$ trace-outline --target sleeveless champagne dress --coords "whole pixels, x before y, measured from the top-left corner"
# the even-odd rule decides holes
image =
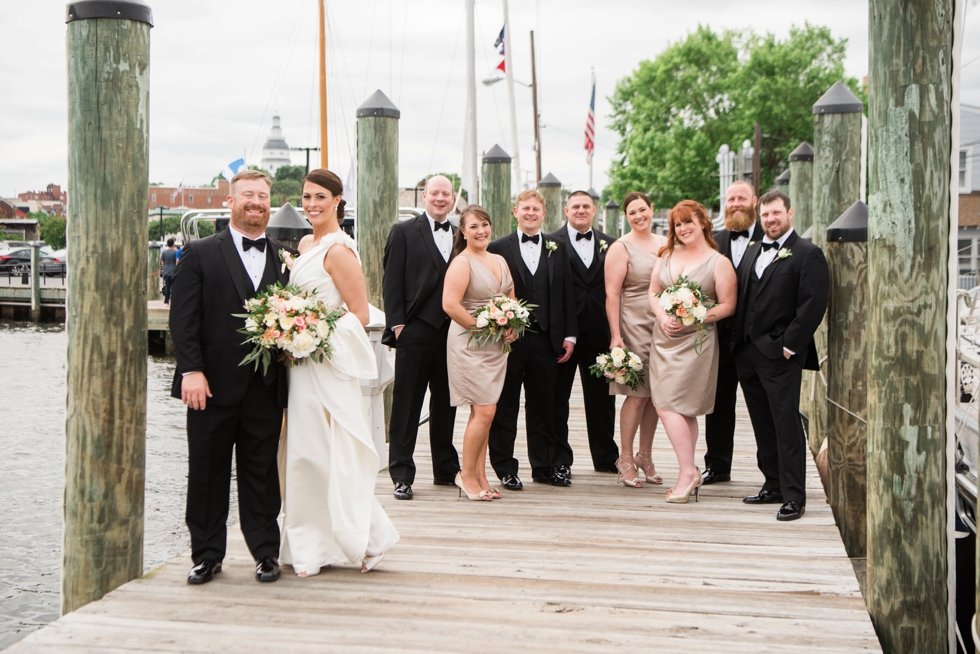
[[[642,359],[649,360],[653,325],[657,322],[650,306],[648,296],[651,277],[657,258],[625,239],[619,241],[626,247],[628,254],[627,272],[622,285],[620,311],[620,332],[626,347]],[[610,382],[610,394],[641,397],[650,397],[652,383],[651,370],[649,361],[644,366],[644,383],[633,390],[628,386]]]

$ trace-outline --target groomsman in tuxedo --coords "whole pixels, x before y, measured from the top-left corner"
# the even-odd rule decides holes
[[[759,213],[764,231],[763,239],[750,246],[738,271],[739,290],[738,305],[732,339],[737,370],[757,442],[757,461],[766,481],[758,494],[743,499],[748,504],[783,503],[777,514],[777,520],[796,520],[804,514],[806,500],[805,481],[806,441],[798,411],[802,370],[819,370],[819,362],[812,338],[826,311],[829,277],[827,263],[820,248],[801,238],[793,231],[790,199],[781,191],[770,191],[759,200]]]
[[[243,313],[245,301],[276,282],[286,284],[289,280],[278,259],[281,249],[296,253],[264,235],[270,216],[270,180],[263,172],[248,170],[232,177],[227,203],[231,214],[229,227],[212,236],[185,245],[174,276],[169,324],[177,362],[171,394],[187,405],[188,475],[186,522],[190,532],[193,567],[188,576],[188,584],[207,584],[221,569],[225,552],[233,451],[236,458],[240,524],[247,545],[256,562],[256,579],[265,583],[280,578],[279,554],[280,534],[277,518],[281,507],[277,457],[283,410],[288,396],[286,369],[274,361],[264,373],[261,367],[238,365],[253,347],[242,343],[243,319],[232,315]]]
[[[598,355],[608,350],[610,335],[605,309],[604,263],[606,250],[615,239],[596,230],[593,225],[596,209],[593,199],[587,192],[579,190],[569,196],[564,211],[566,222],[560,229],[548,235],[564,247],[570,263],[570,277],[578,324],[577,342],[570,358],[558,366],[555,400],[556,466],[561,473],[570,477],[573,453],[568,441],[569,399],[577,369],[583,390],[589,444],[594,470],[602,472],[617,472],[615,463],[619,455],[614,433],[616,403],[604,378],[596,378],[589,370]]]
[[[384,249],[382,286],[386,321],[382,342],[396,350],[393,397],[389,426],[389,472],[394,485],[394,498],[402,500],[412,500],[416,469],[413,457],[416,445],[420,415],[427,386],[430,393],[428,425],[434,484],[451,486],[460,467],[458,454],[453,444],[453,432],[456,410],[450,403],[446,351],[446,344],[450,322],[442,307],[443,286],[455,230],[447,218],[454,204],[453,185],[444,175],[428,178],[423,194],[425,213],[414,219],[393,224]]]
[[[705,417],[705,438],[707,449],[704,459],[706,465],[702,483],[706,485],[731,481],[738,375],[731,349],[731,334],[734,316],[718,322],[717,335],[719,347],[719,361],[714,411]],[[737,272],[750,243],[762,241],[763,231],[756,214],[757,198],[751,185],[742,179],[730,185],[726,192],[725,205],[725,228],[713,234],[720,253],[729,258]]]
[[[555,392],[559,364],[567,362],[574,351],[578,327],[566,246],[540,232],[545,213],[544,199],[538,191],[529,190],[519,193],[514,213],[519,226],[516,231],[491,243],[487,250],[504,257],[512,274],[516,298],[537,306],[531,312],[532,324],[522,338],[515,342],[509,355],[504,385],[489,435],[490,462],[505,489],[521,490],[523,485],[518,475],[518,460],[513,456],[517,432],[521,387],[524,387],[528,456],[534,482],[563,486],[571,485],[569,479],[556,465]]]

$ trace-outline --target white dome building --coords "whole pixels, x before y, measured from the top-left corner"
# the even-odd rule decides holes
[[[280,117],[276,114],[273,118],[273,124],[268,138],[263,148],[263,154],[260,166],[274,176],[277,169],[285,165],[291,165],[290,149],[283,137],[280,125]]]

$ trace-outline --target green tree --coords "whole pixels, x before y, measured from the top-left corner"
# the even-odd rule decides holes
[[[163,219],[163,231],[164,235],[171,234],[180,234],[180,216],[174,215],[165,215]],[[158,241],[163,239],[160,233],[160,221],[159,217],[151,217],[148,228],[148,236],[149,240]]]
[[[64,248],[66,244],[66,228],[67,222],[64,218],[57,216],[51,216],[40,229],[40,235],[45,244],[56,250]]]
[[[270,194],[271,202],[273,206],[281,206],[282,198],[286,198],[290,201],[301,196],[302,192],[301,181],[293,179],[276,179],[272,184]]]
[[[298,182],[302,181],[306,174],[306,169],[304,165],[287,165],[277,168],[275,175],[275,181],[286,180],[294,180]]]

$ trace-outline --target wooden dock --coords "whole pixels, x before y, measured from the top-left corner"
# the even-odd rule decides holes
[[[400,531],[401,540],[377,570],[364,576],[355,568],[332,568],[313,578],[298,579],[286,568],[279,583],[255,583],[252,561],[237,530],[232,530],[223,572],[210,584],[193,588],[184,581],[192,562],[184,555],[14,644],[10,652],[267,652],[495,652],[513,650],[548,653],[630,651],[671,652],[881,652],[878,641],[812,462],[808,466],[808,511],[800,521],[781,524],[774,519],[777,506],[749,507],[740,498],[759,489],[762,480],[755,464],[755,447],[745,408],[740,403],[733,482],[704,488],[699,504],[671,505],[664,502],[666,486],[629,489],[615,484],[615,476],[591,471],[578,386],[570,426],[577,459],[570,489],[531,484],[521,436],[518,440],[525,489],[488,504],[458,500],[455,488],[432,486],[425,428],[420,432],[415,500],[394,501],[386,471],[379,474],[376,494]],[[655,439],[654,456],[668,485],[676,474],[676,462],[662,428]],[[456,428],[459,445],[467,411],[462,410]]]

